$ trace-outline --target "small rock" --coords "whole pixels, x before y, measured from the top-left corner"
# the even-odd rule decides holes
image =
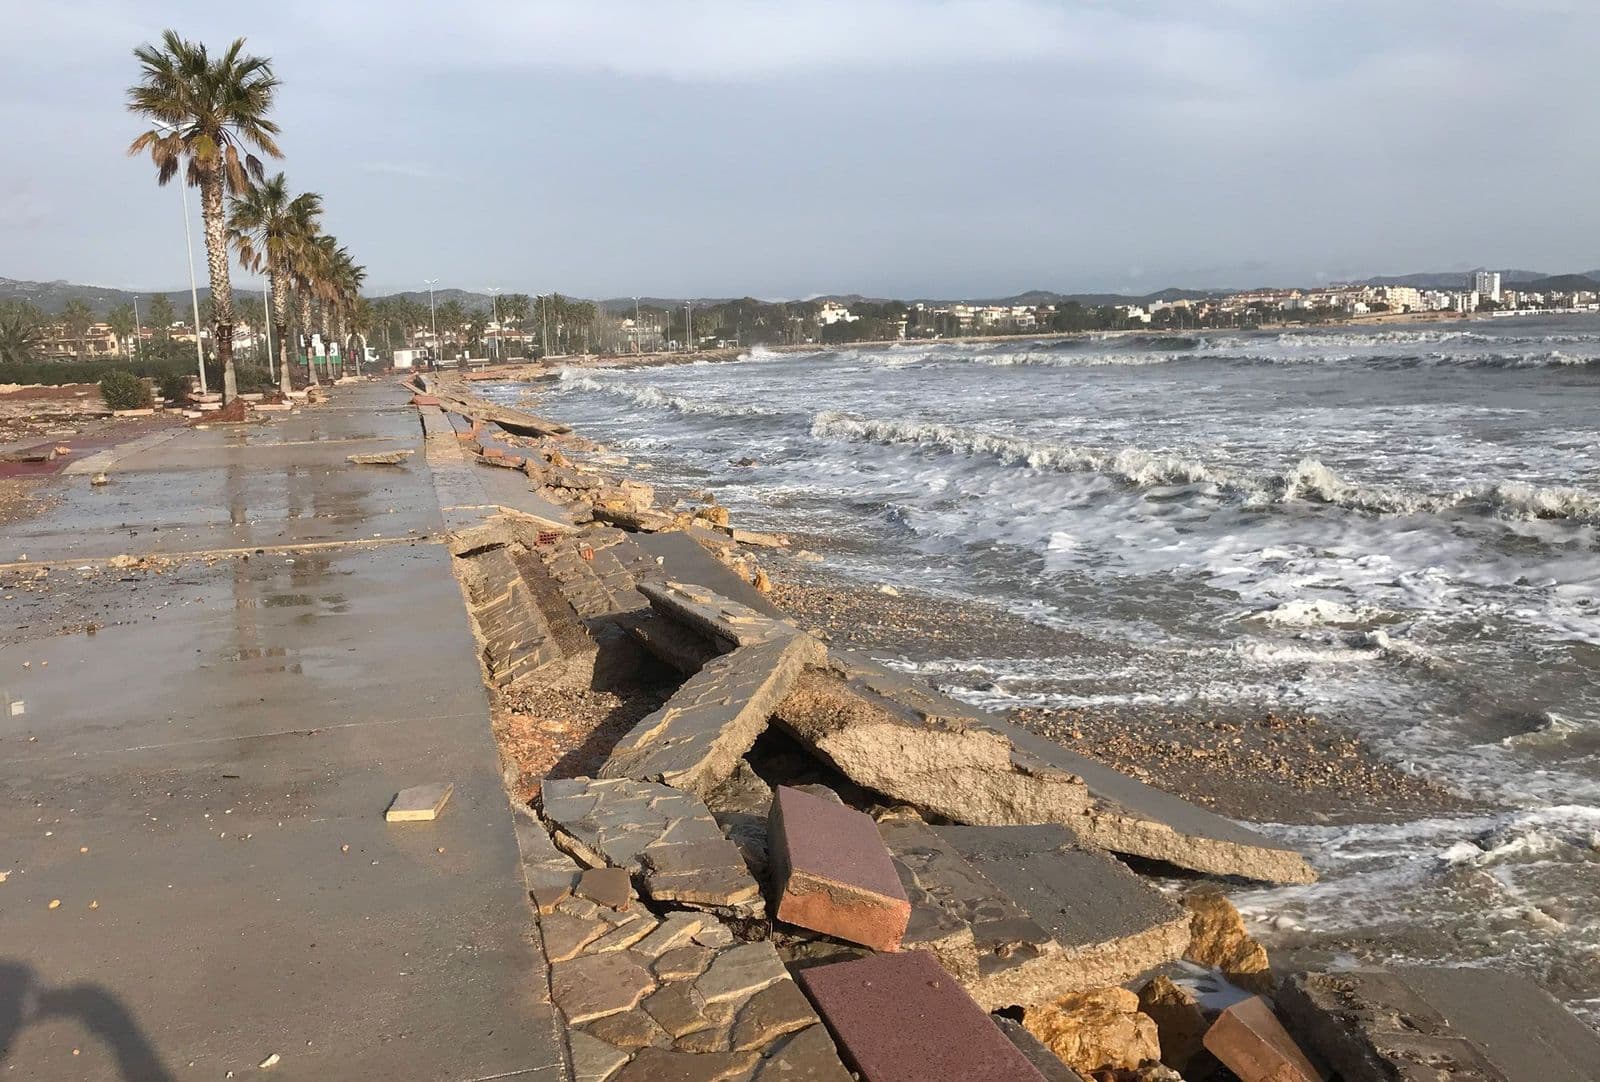
[[[1081,1073],[1120,1068],[1137,1068],[1144,1062],[1160,1060],[1160,1048],[1157,1028],[1154,1020],[1139,1012],[1139,997],[1125,989],[1115,987],[1067,995],[1052,1003],[1025,1010],[1023,1026],[1068,1065]]]
[[[267,1057],[258,1065],[259,1069],[268,1069],[278,1064],[281,1060],[281,1056],[277,1053],[273,1053]]]

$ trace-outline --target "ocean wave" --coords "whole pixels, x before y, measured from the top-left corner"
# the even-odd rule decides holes
[[[1253,506],[1278,506],[1296,503],[1319,503],[1375,515],[1401,515],[1455,511],[1496,518],[1561,520],[1587,524],[1600,523],[1600,497],[1580,490],[1504,482],[1442,495],[1408,492],[1397,488],[1349,482],[1317,458],[1307,457],[1281,475],[1252,473],[1173,453],[1130,448],[1106,449],[995,433],[977,428],[932,422],[864,418],[838,411],[825,411],[814,415],[810,433],[817,438],[881,444],[925,447],[968,456],[988,456],[1003,464],[1052,471],[1101,474],[1143,489],[1172,485],[1204,485],[1239,496]]]
[[[1243,618],[1270,626],[1303,628],[1330,625],[1355,625],[1369,622],[1382,612],[1369,605],[1349,605],[1323,599],[1297,599],[1248,614]]]
[[[973,362],[996,366],[1087,367],[1116,366],[1135,366],[1163,364],[1183,359],[1182,355],[1177,353],[1078,353],[1034,351],[980,354],[969,358]]]
[[[693,399],[670,393],[651,385],[634,386],[600,381],[578,370],[563,368],[557,377],[563,388],[605,394],[625,399],[648,408],[673,410],[680,413],[727,417],[771,417],[784,416],[782,412],[754,406],[735,406]]]
[[[1559,805],[1546,808],[1513,814],[1468,839],[1458,840],[1439,853],[1440,859],[1447,865],[1484,867],[1503,863],[1560,862],[1590,862],[1600,850],[1600,809],[1579,805]]]
[[[1593,731],[1592,727],[1553,711],[1547,711],[1540,716],[1538,725],[1531,730],[1506,737],[1500,741],[1501,745],[1510,748],[1533,747],[1552,747],[1565,744],[1578,735]]]

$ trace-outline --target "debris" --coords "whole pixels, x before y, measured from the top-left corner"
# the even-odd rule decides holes
[[[1212,887],[1187,893],[1182,900],[1190,915],[1190,941],[1184,957],[1193,962],[1219,970],[1231,983],[1258,993],[1270,993],[1275,986],[1266,950],[1249,935],[1237,910],[1225,895]]]
[[[912,910],[876,824],[865,814],[788,786],[779,786],[772,804],[769,821],[769,845],[777,919],[881,951],[898,950]]]
[[[370,465],[394,465],[399,464],[414,454],[414,449],[409,449],[353,454],[347,456],[347,461],[355,464]]]
[[[1321,1075],[1286,1031],[1263,998],[1255,996],[1230,1006],[1220,1014],[1204,1037],[1204,1047],[1244,1082],[1321,1082]]]
[[[54,910],[60,907],[62,903],[60,899],[52,899],[48,904],[47,909]]]
[[[436,819],[453,792],[453,783],[436,782],[404,789],[397,794],[386,811],[385,818],[390,822],[430,821]]]
[[[268,1069],[277,1065],[281,1060],[281,1056],[277,1053],[273,1053],[258,1064],[258,1069]]]
[[[1195,994],[1163,975],[1158,975],[1139,991],[1139,1009],[1154,1021],[1158,1031],[1162,1062],[1180,1072],[1186,1069],[1194,1058],[1204,1051],[1203,1042],[1208,1022]]]
[[[1139,1011],[1138,996],[1124,988],[1112,987],[1070,994],[1050,1004],[1026,1009],[1022,1025],[1069,1066],[1083,1074],[1107,1069],[1136,1068],[1161,1056],[1156,1023]]]
[[[109,477],[103,472],[99,472],[92,476],[90,484],[93,486],[103,486],[109,484]]]

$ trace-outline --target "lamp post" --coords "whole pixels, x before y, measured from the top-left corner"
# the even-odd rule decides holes
[[[424,280],[428,288],[430,300],[430,318],[432,330],[433,348],[436,355],[433,359],[437,363],[437,354],[441,348],[438,332],[434,299],[434,286],[439,279]]]
[[[685,352],[693,352],[692,308],[692,301],[686,301],[686,331]]]
[[[502,360],[502,355],[497,307],[498,294],[502,291],[502,287],[486,287],[486,291],[491,295],[492,313],[492,320],[494,324],[494,350],[495,360],[498,364]]]
[[[136,358],[142,351],[142,329],[140,324],[140,320],[138,306],[138,295],[133,296],[133,310],[135,319],[136,329],[133,352]]]
[[[634,339],[634,352],[637,356],[640,352],[640,317],[639,296],[634,296],[635,304]]]
[[[192,235],[189,212],[187,206],[187,180],[180,180],[180,193],[186,237],[186,251],[188,256],[195,335],[198,376],[201,395],[208,393],[200,328],[200,315],[198,301],[197,281],[193,254]],[[176,134],[178,130],[173,126],[156,120],[155,126]]]

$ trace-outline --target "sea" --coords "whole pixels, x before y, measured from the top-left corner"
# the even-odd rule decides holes
[[[1234,899],[1267,941],[1324,948],[1337,964],[1398,961],[1483,965],[1523,972],[1600,1025],[1600,315],[1254,332],[1111,334],[1061,340],[931,343],[777,353],[753,347],[736,361],[606,370],[568,368],[540,390],[540,408],[649,468],[640,476],[668,489],[711,487],[741,526],[835,539],[828,570],[863,583],[988,603],[1042,628],[1068,629],[1089,645],[1076,657],[922,658],[916,671],[980,706],[1125,710],[1154,705],[1227,714],[1262,709],[1303,711],[1355,730],[1382,758],[1468,798],[1461,814],[1262,826],[1306,852],[1322,876],[1314,886],[1243,890]]]

